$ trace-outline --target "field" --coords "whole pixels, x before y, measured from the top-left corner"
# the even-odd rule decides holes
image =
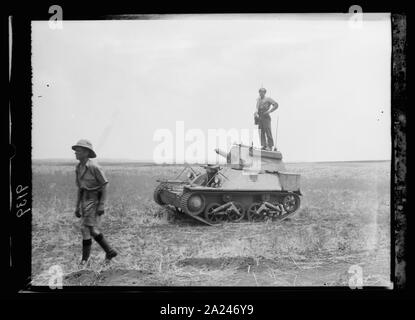
[[[74,215],[75,188],[74,165],[37,162],[33,166],[32,270],[32,285],[48,285],[51,266],[59,265],[64,273],[63,285],[187,286],[348,286],[352,275],[349,271],[350,266],[361,266],[363,286],[390,286],[390,162],[300,163],[287,165],[287,169],[301,174],[302,191],[303,195],[301,209],[290,219],[280,223],[270,222],[253,223],[245,222],[210,227],[202,225],[190,218],[180,216],[158,205],[153,201],[152,194],[158,178],[173,177],[181,171],[182,167],[127,164],[102,165],[110,181],[107,209],[102,222],[101,231],[120,254],[109,264],[103,264],[104,254],[97,244],[93,243],[91,264],[86,268],[80,269],[78,265],[81,253],[81,236],[77,219]]]

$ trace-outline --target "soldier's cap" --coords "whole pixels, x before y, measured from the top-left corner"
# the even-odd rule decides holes
[[[80,147],[85,148],[89,150],[89,158],[96,158],[96,154],[94,150],[93,149],[92,143],[89,140],[85,139],[81,139],[74,145],[72,147],[73,150],[76,150],[77,147]]]
[[[264,92],[268,91],[264,88],[262,86],[259,90],[259,92],[263,91]]]

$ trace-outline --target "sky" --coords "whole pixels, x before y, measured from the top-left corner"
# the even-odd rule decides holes
[[[359,27],[352,27],[348,15],[286,15],[223,16],[181,16],[147,20],[63,21],[63,29],[51,29],[47,21],[32,21],[32,81],[33,87],[32,110],[32,159],[75,158],[70,147],[80,139],[90,139],[99,158],[155,161],[168,158],[177,161],[214,162],[217,158],[213,148],[228,148],[222,141],[260,145],[253,119],[259,87],[265,86],[267,95],[277,101],[279,108],[272,115],[272,127],[278,148],[287,162],[321,161],[390,160],[391,149],[390,116],[391,27],[389,14],[365,14]],[[223,132],[220,140],[212,133]],[[233,137],[225,138],[229,132],[237,132]]]

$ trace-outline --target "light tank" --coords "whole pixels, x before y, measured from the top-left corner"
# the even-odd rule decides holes
[[[217,148],[215,152],[227,159],[225,165],[209,165],[199,166],[205,169],[201,172],[189,166],[185,167],[175,180],[158,180],[159,184],[154,191],[154,201],[160,205],[173,207],[179,213],[188,215],[208,225],[226,222],[239,222],[245,219],[253,222],[262,221],[266,219],[282,220],[294,214],[300,208],[300,174],[286,172],[285,166],[282,160],[282,154],[278,151],[268,151],[241,144],[234,144],[228,153]],[[182,177],[187,170],[187,176]]]

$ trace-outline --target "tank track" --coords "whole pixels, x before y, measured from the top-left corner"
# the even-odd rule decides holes
[[[249,219],[248,209],[255,203],[254,201],[250,202],[244,206],[241,205],[240,198],[243,197],[239,192],[235,192],[236,196],[232,197],[232,193],[223,194],[213,195],[217,192],[209,193],[201,193],[189,191],[185,191],[180,200],[180,206],[183,212],[191,217],[208,225],[212,225],[225,222],[238,222],[242,220],[248,220],[252,222],[258,222],[270,219],[279,223],[295,214],[298,210],[300,206],[300,198],[297,194],[290,192],[279,193],[269,205],[272,207],[276,207],[280,210],[272,210],[264,205],[268,201],[258,201],[259,207],[261,206],[265,207],[264,213],[261,219]],[[211,221],[205,211],[214,204],[218,207],[231,202],[236,205],[236,207],[242,208],[244,216],[233,221],[230,221],[230,216],[219,219],[221,221]],[[194,213],[188,206],[188,202],[191,196],[197,194],[202,196],[204,201],[203,210],[198,210]],[[262,194],[260,193],[256,196],[262,198]],[[284,204],[284,199],[289,199],[287,200]],[[248,200],[250,197],[248,194],[247,196]],[[223,199],[226,199],[225,203]]]
[[[178,186],[171,186],[167,183],[162,183],[154,190],[154,201],[160,205],[170,205],[176,207],[176,211],[183,213],[207,225],[214,225],[219,223],[230,222],[236,223],[243,220],[247,220],[253,222],[258,222],[270,219],[278,223],[290,217],[296,213],[300,206],[300,195],[294,192],[282,191],[269,192],[255,191],[246,192],[237,190],[225,192],[221,190],[198,191]],[[195,195],[200,196],[195,202],[189,201],[190,198]],[[218,212],[214,210],[219,207],[221,207]],[[196,207],[191,208],[196,204]]]
[[[153,193],[153,198],[156,203],[160,205],[165,205],[161,198],[161,192],[166,189],[166,184],[164,183],[160,183],[155,189]]]

